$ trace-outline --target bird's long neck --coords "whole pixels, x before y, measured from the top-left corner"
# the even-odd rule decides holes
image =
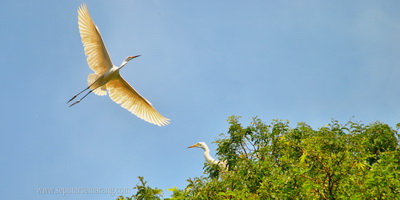
[[[211,163],[215,163],[217,161],[211,157],[209,148],[207,147],[205,147],[204,150],[204,156],[207,162]]]
[[[124,60],[122,64],[118,67],[118,71],[119,70],[123,67],[129,62]]]

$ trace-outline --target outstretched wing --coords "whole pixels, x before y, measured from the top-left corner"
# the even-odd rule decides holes
[[[82,4],[78,11],[78,21],[80,34],[89,67],[97,74],[102,74],[108,70],[112,67],[112,63],[102,39],[101,35],[98,29],[91,18],[88,10],[86,5]]]
[[[107,83],[107,90],[109,91],[109,95],[112,100],[140,118],[150,123],[160,126],[164,126],[170,124],[169,120],[158,113],[154,107],[152,107],[151,103],[143,97],[131,86],[121,77],[119,73],[118,73],[116,78],[114,78]]]

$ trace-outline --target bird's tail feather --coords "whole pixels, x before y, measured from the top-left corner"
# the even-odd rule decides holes
[[[95,74],[89,74],[88,77],[87,82],[88,80],[88,86],[89,84],[91,91],[92,89],[94,94],[95,93],[97,95],[102,96],[107,95],[106,84],[102,85],[104,86],[98,87],[99,86],[96,82],[96,84],[92,84],[99,78],[99,75]],[[96,88],[98,89],[95,89]]]

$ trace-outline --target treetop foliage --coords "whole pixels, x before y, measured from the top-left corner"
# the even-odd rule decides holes
[[[174,193],[169,199],[173,200],[196,199],[240,199],[252,200],[259,199],[400,199],[400,141],[398,131],[400,123],[394,129],[383,123],[377,122],[366,125],[350,121],[343,125],[334,119],[325,126],[315,130],[305,123],[298,123],[295,128],[291,128],[288,121],[274,120],[267,125],[255,116],[249,126],[245,127],[239,122],[240,117],[232,116],[228,118],[230,126],[226,134],[220,134],[220,138],[215,141],[218,146],[216,154],[220,160],[226,160],[228,164],[228,171],[223,171],[216,165],[205,165],[204,170],[205,176],[197,177],[188,179],[188,185],[183,189],[174,188],[168,189]],[[148,187],[142,177],[139,177],[141,184],[136,186],[137,194],[127,198],[119,197],[120,200],[127,199],[161,199],[162,190]]]

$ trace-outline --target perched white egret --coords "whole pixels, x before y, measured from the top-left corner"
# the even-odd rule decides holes
[[[78,103],[92,92],[101,96],[106,95],[108,90],[109,95],[112,100],[140,118],[148,122],[159,126],[163,126],[169,124],[169,120],[158,113],[151,103],[142,96],[122,78],[119,71],[123,67],[127,64],[127,62],[139,56],[130,56],[125,59],[119,67],[113,65],[103,41],[99,30],[91,18],[86,5],[82,4],[78,10],[78,21],[80,34],[89,67],[96,73],[88,75],[88,87],[71,98],[67,103],[69,103],[84,91],[88,90],[90,91],[80,99],[70,105],[70,107]]]
[[[204,151],[204,156],[206,160],[209,164],[216,165],[220,166],[222,170],[227,170],[227,162],[225,161],[221,161],[215,160],[215,159],[211,157],[209,148],[208,147],[205,142],[199,142],[193,145],[188,147],[188,148],[199,147],[197,148],[202,148]]]

